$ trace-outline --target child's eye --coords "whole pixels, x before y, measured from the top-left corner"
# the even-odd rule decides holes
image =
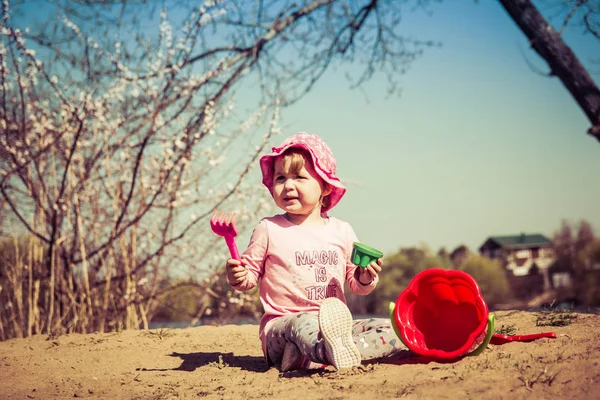
[[[277,181],[281,181],[284,180],[284,177],[281,175],[277,176],[276,176],[275,180]]]

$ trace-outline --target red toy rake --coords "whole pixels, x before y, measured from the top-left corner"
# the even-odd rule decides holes
[[[235,241],[235,237],[238,232],[235,223],[236,215],[234,212],[230,217],[229,213],[225,214],[221,213],[220,215],[216,210],[210,220],[210,225],[213,232],[218,235],[224,237],[225,241],[230,252],[231,258],[238,260],[241,260]]]

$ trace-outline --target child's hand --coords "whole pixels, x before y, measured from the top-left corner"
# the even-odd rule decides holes
[[[381,258],[376,261],[371,263],[364,268],[359,268],[360,272],[358,277],[360,284],[367,285],[371,283],[378,275],[381,271],[383,263]]]
[[[245,280],[248,273],[248,271],[245,266],[245,261],[240,261],[233,259],[227,259],[226,269],[227,279],[230,285],[235,286],[239,284]]]

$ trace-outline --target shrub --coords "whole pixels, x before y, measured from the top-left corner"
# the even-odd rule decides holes
[[[488,306],[505,302],[511,295],[509,284],[502,266],[495,260],[476,255],[471,255],[459,268],[473,277],[478,284],[482,292],[484,298]]]

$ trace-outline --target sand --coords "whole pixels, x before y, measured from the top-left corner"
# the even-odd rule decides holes
[[[332,368],[315,372],[298,371],[283,373],[274,368],[268,369],[261,353],[257,325],[206,326],[178,329],[85,334],[71,334],[52,339],[42,335],[0,342],[0,399],[63,399],[78,398],[101,399],[341,399],[386,399],[395,398],[418,399],[600,399],[600,315],[579,313],[569,326],[536,327],[537,313],[525,311],[496,311],[497,325],[514,326],[518,335],[546,331],[556,332],[557,339],[540,339],[533,342],[490,345],[481,355],[444,363],[421,358],[407,351],[377,362],[367,362],[350,370],[336,371]]]

